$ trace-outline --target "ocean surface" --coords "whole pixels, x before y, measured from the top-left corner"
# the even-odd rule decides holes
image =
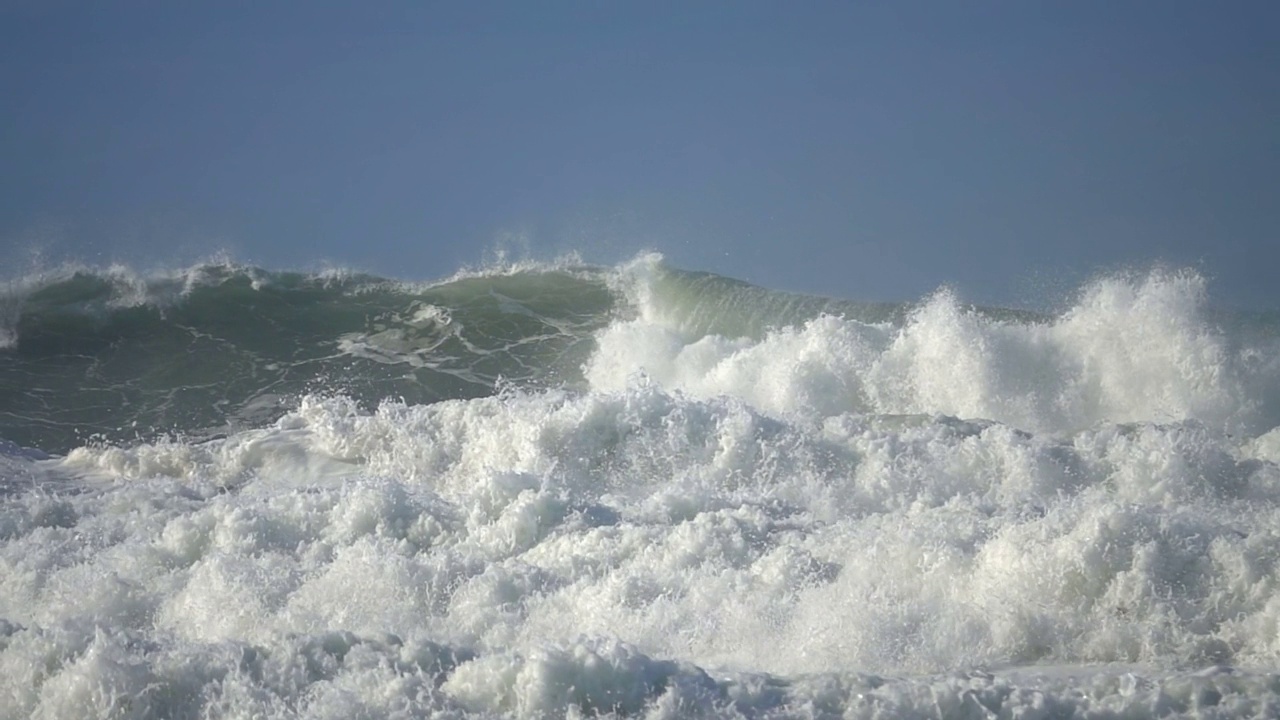
[[[778,292],[642,256],[612,268],[571,261],[506,265],[421,284],[348,272],[284,273],[218,261],[168,273],[69,267],[0,284],[0,718],[407,718],[430,717],[1019,718],[1280,717],[1280,314],[1216,310],[1203,277],[1172,269],[1097,277],[1051,313],[971,307],[946,288],[907,304],[871,304]]]

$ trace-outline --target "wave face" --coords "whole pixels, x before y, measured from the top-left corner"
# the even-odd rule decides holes
[[[152,438],[159,432],[193,439],[231,432],[275,419],[307,393],[341,393],[371,405],[393,396],[414,404],[489,395],[500,378],[526,386],[555,381],[564,372],[573,376],[590,351],[592,333],[608,322],[613,300],[598,271],[563,269],[509,272],[420,287],[354,274],[301,275],[225,265],[205,265],[168,277],[140,277],[124,269],[95,273],[80,271],[30,286],[7,302],[17,309],[6,332],[8,349],[0,352],[0,437],[60,453],[92,439],[114,442]]]
[[[158,278],[115,269],[31,279],[13,286],[0,309],[0,679],[0,717],[552,717],[609,714],[660,717],[1256,717],[1280,705],[1280,317],[1210,311],[1202,278],[1177,270],[1102,278],[1081,289],[1071,306],[1053,315],[968,307],[945,289],[914,304],[874,305],[775,292],[719,276],[678,270],[646,255],[614,269],[567,263],[471,273],[423,286],[345,273],[303,275],[213,264]]]

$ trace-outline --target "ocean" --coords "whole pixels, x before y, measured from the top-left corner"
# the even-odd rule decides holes
[[[571,259],[469,270],[429,283],[340,271],[283,273],[219,260],[168,273],[74,266],[12,279],[0,287],[0,718],[417,718],[421,717],[994,718],[1280,717],[1280,313],[1220,309],[1196,272],[1169,268],[1098,276],[1048,311],[973,307],[947,288],[908,303],[867,303],[775,291],[714,274],[682,270],[649,253],[613,267]]]

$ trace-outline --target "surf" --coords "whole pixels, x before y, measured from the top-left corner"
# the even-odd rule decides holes
[[[1279,701],[1274,670],[1279,651],[1280,390],[1274,317],[1213,308],[1205,279],[1185,270],[1097,276],[1056,312],[974,307],[947,288],[911,303],[887,304],[797,295],[673,266],[648,254],[614,267],[565,262],[473,270],[423,284],[350,273],[286,273],[232,265],[200,266],[160,277],[91,271],[24,285],[0,364],[5,400],[0,462],[0,686],[12,716],[111,714],[146,716],[518,715],[931,716],[1029,714],[1254,716]],[[183,387],[206,393],[184,406]]]

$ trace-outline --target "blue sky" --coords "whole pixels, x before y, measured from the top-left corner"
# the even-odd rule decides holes
[[[913,299],[947,282],[974,301],[1031,304],[1102,269],[1192,265],[1213,278],[1215,297],[1229,303],[1280,307],[1280,2],[645,2],[98,3],[30,0],[0,3],[0,260],[18,268],[32,252],[97,262],[182,263],[218,249],[269,267],[312,267],[324,261],[412,279],[441,278],[503,243],[546,257],[572,250],[603,263],[655,248],[680,266],[724,273],[768,286],[870,300]]]

